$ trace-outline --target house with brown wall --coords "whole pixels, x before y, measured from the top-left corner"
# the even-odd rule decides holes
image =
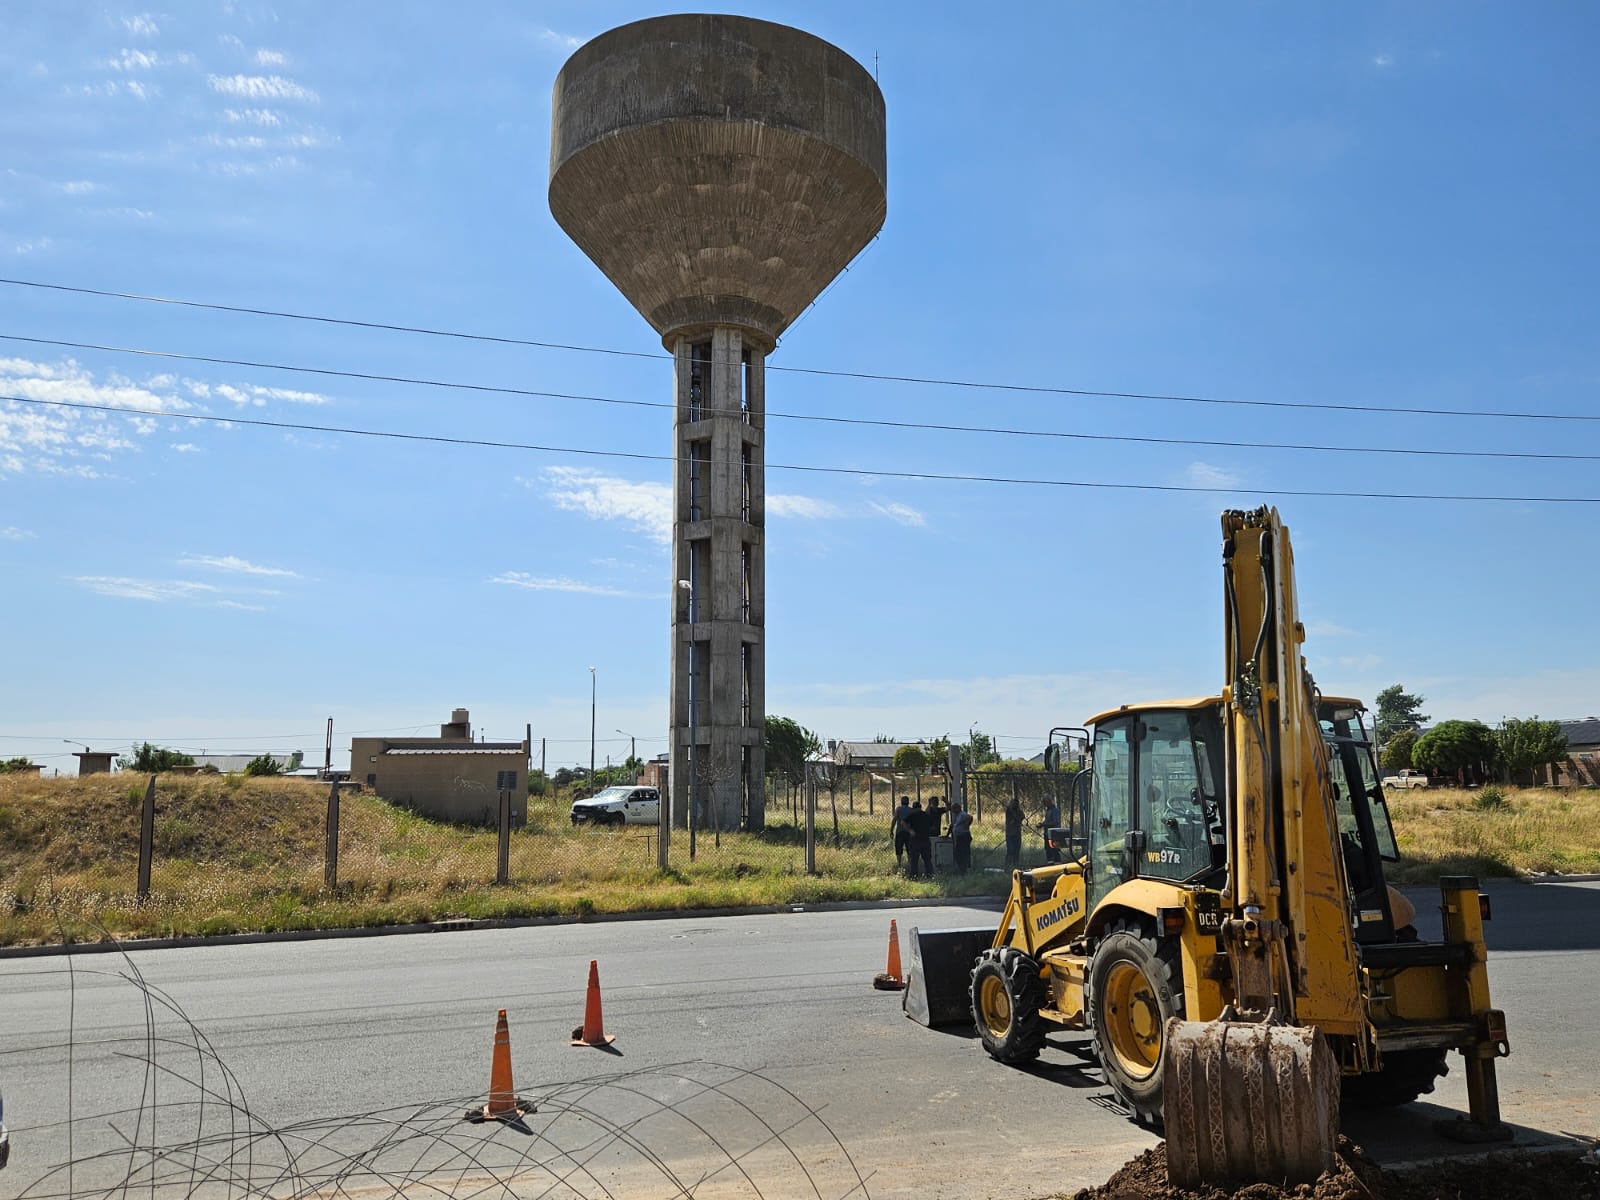
[[[520,742],[473,741],[468,711],[457,707],[437,738],[352,738],[350,779],[391,803],[413,809],[426,817],[462,823],[497,823],[500,791],[510,791],[512,825],[526,824],[530,744],[526,737]]]

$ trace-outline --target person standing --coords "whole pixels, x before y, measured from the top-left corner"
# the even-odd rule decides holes
[[[902,865],[909,847],[911,836],[911,830],[909,820],[911,809],[909,796],[903,796],[893,813],[892,822],[893,843],[898,870]]]
[[[1019,800],[1014,794],[1004,811],[1005,864],[1007,870],[1016,870],[1020,865],[1020,856],[1024,814]]]
[[[1047,800],[1043,821],[1043,828],[1045,843],[1045,860],[1047,864],[1061,862],[1061,854],[1051,837],[1051,831],[1060,825],[1060,810],[1056,800],[1052,797]]]
[[[908,821],[911,833],[909,848],[910,860],[909,878],[915,879],[920,877],[932,878],[930,814],[923,810],[919,799],[913,803]]]
[[[972,815],[959,804],[954,804],[952,808],[951,827],[953,843],[953,856],[956,869],[965,874],[970,868],[971,863],[972,827]]]

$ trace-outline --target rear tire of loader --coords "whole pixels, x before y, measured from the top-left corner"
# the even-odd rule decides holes
[[[1137,922],[1124,921],[1114,924],[1100,942],[1090,966],[1088,1007],[1093,1026],[1095,1046],[1108,1081],[1141,1124],[1155,1126],[1162,1121],[1162,1084],[1167,1020],[1185,1015],[1179,948],[1174,940],[1163,946]]]
[[[1447,1051],[1443,1049],[1416,1049],[1387,1052],[1382,1057],[1382,1067],[1378,1072],[1345,1077],[1342,1084],[1342,1101],[1351,1107],[1365,1109],[1394,1107],[1412,1102],[1422,1095],[1433,1092],[1436,1079],[1448,1073]]]
[[[971,974],[971,1005],[974,1022],[986,1051],[999,1062],[1013,1064],[1036,1060],[1045,1043],[1046,1027],[1039,1011],[1043,998],[1043,988],[1037,963],[1026,954],[1012,947],[984,950]]]

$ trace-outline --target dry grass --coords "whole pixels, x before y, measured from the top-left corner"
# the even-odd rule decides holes
[[[1392,873],[1395,882],[1430,882],[1442,875],[1469,874],[1481,877],[1600,873],[1600,789],[1502,788],[1473,789],[1422,789],[1388,793],[1388,801],[1404,863]]]
[[[138,826],[144,780],[126,774],[62,780],[0,775],[0,945],[82,940],[87,920],[125,937],[369,926],[466,918],[552,916],[951,895],[999,895],[1006,887],[996,812],[975,828],[974,873],[912,883],[895,872],[885,813],[840,812],[838,845],[826,807],[818,814],[817,876],[804,873],[803,834],[781,803],[769,806],[769,829],[760,834],[699,834],[695,862],[689,862],[686,832],[675,833],[672,871],[656,868],[653,838],[643,828],[601,829],[571,827],[564,802],[532,800],[528,826],[512,835],[510,884],[495,887],[495,832],[431,822],[366,795],[343,799],[338,890],[322,889],[326,788],[308,781],[172,775],[159,777],[151,897],[136,901]],[[1497,806],[1488,791],[1427,790],[1390,796],[1403,862],[1393,875],[1396,882],[1426,883],[1444,874],[1600,873],[1600,791],[1507,790]],[[1039,861],[1037,837],[1029,836],[1024,865]]]
[[[675,832],[672,871],[656,867],[653,830],[574,828],[565,801],[530,800],[528,826],[512,834],[509,885],[495,886],[496,832],[433,822],[369,796],[342,797],[338,891],[322,888],[326,787],[309,781],[168,775],[158,777],[152,893],[142,905],[136,898],[138,831],[145,777],[115,775],[54,779],[0,775],[0,945],[82,940],[84,920],[100,924],[117,936],[161,936],[384,925],[462,918],[477,919],[796,904],[841,900],[1001,893],[1008,880],[992,870],[913,883],[895,872],[886,813],[841,813],[838,845],[826,809],[818,817],[816,877],[804,873],[804,836],[781,805],[769,809],[770,828],[759,834],[700,834],[692,864],[685,831]],[[994,827],[975,838],[975,866],[1000,861],[999,830]]]

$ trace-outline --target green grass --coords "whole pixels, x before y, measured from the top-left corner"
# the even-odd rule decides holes
[[[34,944],[99,938],[100,927],[121,938],[390,925],[461,918],[491,919],[810,904],[833,901],[1002,895],[1006,886],[997,809],[975,826],[974,872],[912,883],[896,872],[883,803],[869,816],[860,797],[853,812],[840,794],[837,844],[827,803],[817,813],[817,876],[804,873],[803,831],[781,799],[769,803],[769,828],[760,834],[700,832],[691,863],[686,830],[674,831],[672,870],[656,867],[653,830],[574,828],[562,800],[531,799],[528,826],[512,835],[509,885],[494,886],[497,840],[492,830],[435,823],[370,796],[350,795],[343,799],[338,888],[322,887],[326,787],[302,780],[168,775],[159,777],[151,894],[143,904],[136,899],[138,824],[144,789],[121,776],[56,779],[0,775],[0,944]],[[1426,883],[1446,874],[1493,876],[1600,872],[1600,791],[1509,789],[1486,801],[1482,791],[1418,790],[1389,797],[1404,862],[1391,873],[1394,883]],[[1036,834],[1025,840],[1024,865],[1042,859]]]

